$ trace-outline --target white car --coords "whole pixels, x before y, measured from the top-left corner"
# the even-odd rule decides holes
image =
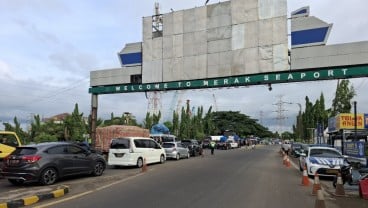
[[[305,166],[309,176],[314,176],[316,173],[321,176],[335,176],[339,172],[340,168],[344,163],[345,157],[336,149],[331,147],[314,146],[308,147],[307,151],[302,152],[299,159],[299,166],[300,170],[303,170]]]
[[[108,165],[119,166],[136,166],[140,168],[144,165],[144,161],[146,164],[157,163],[164,163],[166,159],[166,155],[165,151],[159,143],[150,138],[140,137],[126,137],[122,138],[118,138],[112,139],[109,151],[108,160]]]

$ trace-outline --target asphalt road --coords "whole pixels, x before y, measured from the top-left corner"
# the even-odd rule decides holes
[[[55,200],[49,203],[44,203],[37,207],[80,207],[158,207],[162,208],[169,207],[189,207],[193,208],[198,207],[256,207],[260,208],[279,207],[290,207],[309,208],[314,206],[315,197],[310,195],[310,189],[306,189],[300,186],[300,174],[297,170],[293,171],[284,167],[275,147],[263,147],[255,150],[238,149],[226,151],[217,150],[214,155],[206,154],[204,158],[199,157],[178,161],[169,161],[162,165],[150,165],[147,172],[124,178],[120,181],[115,181],[115,184],[98,190],[89,190],[79,195],[69,195],[59,201]]]
[[[147,172],[141,173],[140,169],[133,168],[107,169],[102,177],[81,177],[64,180],[59,182],[53,186],[46,186],[31,185],[20,187],[10,186],[5,179],[0,180],[0,198],[9,198],[47,190],[62,185],[66,185],[70,187],[68,194],[62,197],[37,203],[33,207],[114,207],[194,207],[235,207],[255,207],[259,208],[266,207],[290,207],[295,208],[314,207],[316,197],[311,195],[311,187],[301,186],[301,173],[295,167],[287,168],[282,165],[282,159],[278,153],[279,146],[263,146],[253,150],[238,149],[232,150],[217,150],[214,155],[209,155],[207,150],[204,157],[198,157],[176,161],[168,161],[164,164],[149,165]],[[331,196],[332,189],[326,185],[331,184],[328,180],[324,182],[326,208],[343,208],[347,207],[368,208],[367,201],[352,196],[336,198]]]

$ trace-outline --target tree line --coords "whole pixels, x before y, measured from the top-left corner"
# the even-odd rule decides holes
[[[339,113],[350,113],[352,106],[351,101],[356,94],[353,86],[350,86],[349,80],[342,80],[338,82],[331,108],[326,108],[323,92],[320,96],[313,104],[306,95],[304,111],[300,111],[296,117],[296,124],[292,125],[293,132],[272,132],[266,127],[260,124],[257,119],[254,119],[247,115],[243,114],[238,111],[213,111],[211,106],[206,112],[202,107],[198,107],[193,113],[189,103],[182,107],[180,112],[173,111],[172,120],[162,122],[169,128],[171,133],[183,139],[202,139],[210,135],[220,135],[227,130],[231,130],[237,133],[241,137],[257,136],[263,138],[277,138],[301,140],[305,140],[311,137],[313,132],[309,130],[316,127],[318,123],[327,128],[328,118],[336,115]],[[16,117],[13,119],[14,125],[7,123],[3,123],[6,131],[14,131],[27,143],[34,142],[36,143],[50,141],[80,141],[88,139],[91,132],[91,118],[89,114],[87,120],[83,114],[79,112],[78,105],[76,103],[73,112],[65,117],[64,121],[60,122],[55,122],[54,120],[42,121],[39,115],[35,115],[31,124],[27,130],[23,130]],[[142,124],[136,121],[135,116],[129,113],[124,113],[120,116],[115,116],[112,112],[109,119],[103,120],[100,117],[97,121],[97,126],[101,127],[113,125],[131,125],[149,129],[155,124],[159,123],[161,119],[161,112],[151,115],[148,111]]]

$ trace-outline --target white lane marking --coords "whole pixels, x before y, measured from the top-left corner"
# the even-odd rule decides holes
[[[122,179],[106,185],[96,188],[95,190],[89,191],[84,192],[70,197],[63,198],[59,200],[48,203],[43,205],[36,206],[33,208],[43,208],[54,205],[67,201],[84,196],[92,193],[95,191],[97,191],[102,190],[117,184],[122,183],[126,181],[130,180],[139,176],[145,173],[139,173],[136,175],[134,175],[127,178]]]

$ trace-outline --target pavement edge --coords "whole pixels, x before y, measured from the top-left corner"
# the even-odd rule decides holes
[[[0,208],[16,208],[31,205],[47,199],[49,199],[61,197],[63,196],[69,192],[69,187],[67,186],[62,186],[60,187],[59,187],[53,191],[45,193],[37,194],[38,195],[29,196],[19,199],[11,200],[5,203],[0,203]]]

